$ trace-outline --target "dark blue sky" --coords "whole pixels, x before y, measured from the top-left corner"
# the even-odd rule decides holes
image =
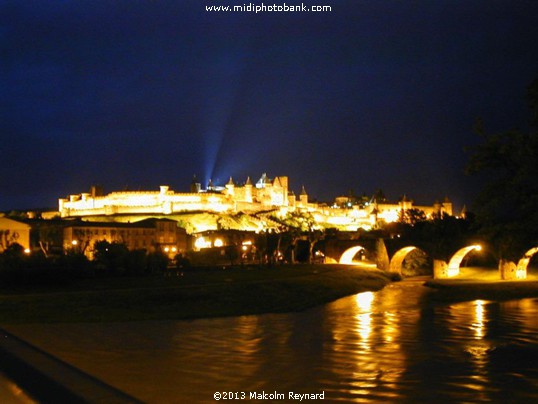
[[[239,181],[267,172],[269,176],[288,175],[296,193],[303,183],[311,196],[325,201],[350,190],[370,194],[380,187],[391,200],[405,194],[419,202],[428,204],[447,195],[459,205],[472,203],[477,184],[462,174],[466,158],[462,148],[478,141],[471,128],[476,117],[483,117],[487,131],[501,131],[526,125],[528,115],[524,97],[527,85],[538,76],[538,2],[533,0],[418,0],[414,1],[356,0],[302,0],[307,5],[331,5],[332,13],[206,13],[205,5],[247,4],[230,0],[191,0],[19,1],[0,2],[1,89],[0,94],[0,210],[56,206],[58,197],[86,191],[93,184],[102,184],[106,191],[129,189],[155,189],[166,183],[176,190],[187,190],[193,174],[223,182],[231,175]]]

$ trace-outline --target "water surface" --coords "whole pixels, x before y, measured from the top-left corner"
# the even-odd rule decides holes
[[[260,315],[188,321],[167,321],[91,324],[48,324],[9,326],[9,330],[36,345],[140,399],[152,403],[213,402],[214,391],[245,392],[274,392],[325,393],[325,400],[331,402],[521,402],[538,400],[538,299],[526,299],[504,302],[477,301],[435,305],[428,297],[428,290],[417,281],[405,281],[390,285],[381,291],[363,293],[300,313]]]

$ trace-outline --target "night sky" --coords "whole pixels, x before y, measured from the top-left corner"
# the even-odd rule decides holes
[[[177,191],[187,191],[194,173],[204,183],[210,178],[223,184],[231,176],[240,183],[249,175],[256,181],[264,171],[270,176],[289,175],[291,188],[298,194],[303,183],[311,198],[327,201],[352,189],[357,194],[372,194],[380,187],[391,201],[405,194],[419,203],[429,204],[448,195],[458,206],[472,203],[478,184],[463,174],[466,157],[463,146],[475,144],[478,138],[471,129],[476,118],[481,116],[489,133],[526,127],[529,117],[525,98],[526,86],[538,76],[538,0],[302,0],[307,5],[331,5],[332,13],[206,13],[205,6],[250,3],[231,0],[139,0],[23,1],[17,0],[0,2],[1,85],[0,98],[0,210],[57,207],[57,198],[87,191],[92,184],[101,184],[107,192],[118,190],[156,190],[165,183]]]

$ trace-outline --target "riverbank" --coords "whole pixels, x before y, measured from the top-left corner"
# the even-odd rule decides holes
[[[366,291],[380,290],[391,281],[389,273],[373,269],[342,265],[313,265],[291,265],[260,268],[193,269],[168,276],[84,279],[67,286],[59,286],[52,288],[19,288],[15,290],[0,290],[0,324],[71,322],[97,322],[184,319],[298,311],[335,300],[345,296]]]
[[[485,300],[494,300],[498,301],[532,297],[538,297],[538,278],[534,275],[528,275],[528,279],[519,281],[515,280],[510,281],[500,280],[498,271],[497,269],[477,268],[462,268],[461,274],[455,278],[429,280],[424,283],[425,286],[430,288],[436,292],[431,295],[433,299],[441,301],[464,301],[480,299]]]

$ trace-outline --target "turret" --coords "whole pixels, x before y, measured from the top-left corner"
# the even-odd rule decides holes
[[[439,217],[439,219],[442,215],[442,204],[437,200],[436,200],[433,205],[433,209],[434,217]]]
[[[288,205],[292,207],[295,207],[296,205],[296,197],[294,192],[292,191],[291,190],[288,194]]]
[[[244,186],[245,188],[245,201],[251,203],[253,202],[253,197],[252,193],[253,185],[249,176],[247,179]]]
[[[103,196],[104,196],[104,191],[102,186],[100,185],[92,185],[90,189],[90,193],[92,198]]]
[[[196,177],[196,175],[193,175],[193,178],[191,182],[190,188],[190,192],[193,193],[199,193],[201,189],[201,183],[199,183]]]
[[[232,196],[234,196],[235,185],[231,176],[228,182],[225,187],[226,187],[227,193],[227,195]]]
[[[453,215],[453,207],[452,203],[449,199],[447,195],[444,200],[442,205],[443,211],[444,212],[451,216]]]
[[[160,194],[163,195],[167,194],[169,189],[169,186],[163,185],[161,185],[160,188]]]
[[[300,202],[301,206],[306,208],[308,205],[308,195],[305,189],[304,185],[303,185],[301,190],[300,197]]]
[[[406,195],[404,194],[399,203],[401,210],[404,211],[408,210],[412,208],[413,201],[408,199]]]

